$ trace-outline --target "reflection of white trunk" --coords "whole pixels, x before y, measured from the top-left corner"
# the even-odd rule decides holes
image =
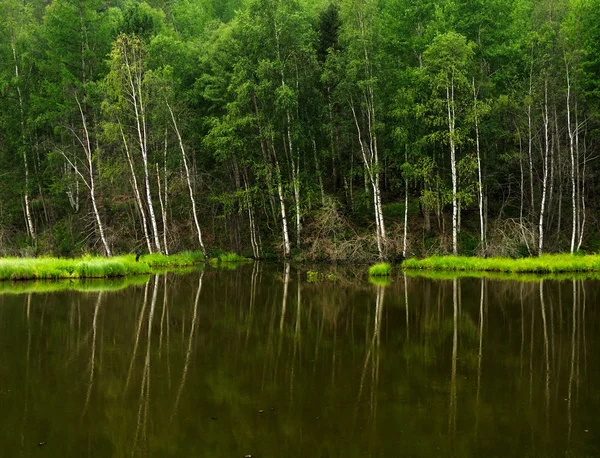
[[[476,403],[476,429],[477,431],[479,416],[479,407],[480,391],[481,383],[482,365],[483,343],[484,308],[485,278],[481,278],[480,298],[479,321],[479,346],[478,357],[477,380]]]
[[[197,316],[199,300],[202,289],[202,283],[204,271],[202,271],[199,278],[198,288],[195,299],[190,332],[189,334],[188,345],[186,353],[184,366],[181,380],[176,397],[171,418],[172,421],[177,412],[181,396],[186,380],[192,352],[193,344],[197,323]]]
[[[568,416],[568,436],[570,439],[572,426],[572,387],[574,382],[575,376],[576,343],[576,338],[578,325],[577,320],[578,305],[577,294],[577,281],[572,279],[573,297],[572,320],[571,345],[571,357],[568,386],[568,396],[567,398],[568,402],[567,406]]]
[[[130,382],[134,364],[137,354],[142,327],[144,320],[148,299],[148,292],[150,281],[148,280],[145,285],[143,305],[139,316],[135,339],[134,347],[131,358],[127,376],[126,381],[125,390],[127,390]]]
[[[544,346],[545,364],[546,368],[545,372],[546,378],[546,388],[545,392],[546,396],[546,409],[547,421],[549,413],[550,393],[550,356],[548,332],[548,327],[546,315],[544,295],[544,291],[543,287],[544,281],[540,280],[539,286],[539,290],[541,309],[542,320],[544,341]]]
[[[284,285],[282,303],[282,307],[279,330],[281,334],[283,331],[284,324],[287,305],[288,290],[290,278],[290,265],[287,261],[285,264]]]
[[[165,101],[169,110],[175,131],[178,139],[184,166],[186,173],[186,177],[190,199],[192,204],[192,211],[200,247],[204,255],[206,256],[206,249],[202,240],[202,235],[198,219],[196,207],[196,203],[192,187],[190,172],[188,165],[187,158],[182,139],[174,114],[169,103],[165,100]]]
[[[94,314],[92,324],[92,348],[90,358],[90,372],[88,384],[88,388],[82,414],[82,418],[85,413],[89,404],[94,379],[95,369],[95,356],[96,352],[97,330],[97,320],[102,298],[102,291],[98,295],[94,310]]]
[[[450,383],[450,405],[449,428],[454,434],[456,431],[457,401],[457,363],[458,341],[458,319],[459,311],[458,313],[459,306],[458,281],[455,277],[453,281],[453,334],[452,357],[451,382]]]
[[[385,292],[385,286],[379,285],[377,289],[376,304],[373,323],[373,332],[371,340],[366,353],[359,385],[359,392],[357,398],[357,407],[360,402],[364,388],[369,363],[371,363],[371,386],[370,399],[371,417],[375,419],[377,406],[377,391],[379,372],[380,346],[380,342],[383,313],[383,308]]]
[[[406,272],[403,273],[404,287],[404,295],[405,305],[406,311],[405,309],[406,327],[406,335],[407,341],[408,343],[409,337],[409,311],[408,292],[408,288],[407,277]]]

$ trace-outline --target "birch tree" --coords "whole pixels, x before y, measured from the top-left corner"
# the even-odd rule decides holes
[[[96,189],[94,167],[94,153],[90,136],[87,119],[81,104],[76,93],[74,96],[78,109],[81,121],[81,130],[82,134],[78,134],[74,129],[70,129],[80,145],[84,153],[85,161],[85,165],[87,169],[87,176],[84,175],[76,164],[63,152],[63,156],[69,163],[84,182],[89,192],[95,221],[106,256],[111,256],[111,251],[105,235],[104,226],[101,219],[96,199]]]
[[[376,238],[379,258],[385,258],[387,242],[385,224],[383,214],[380,183],[381,175],[380,155],[377,135],[378,123],[377,100],[377,77],[375,73],[374,54],[374,42],[376,11],[377,4],[376,0],[350,0],[342,4],[342,16],[344,20],[342,27],[343,46],[347,46],[346,57],[346,84],[340,86],[342,90],[348,91],[347,102],[351,112],[354,125],[356,129],[356,139],[365,171],[366,178],[371,188],[376,228]]]
[[[473,56],[472,44],[467,41],[465,37],[454,32],[450,32],[436,36],[431,45],[424,54],[424,60],[426,69],[433,92],[429,105],[433,113],[433,124],[440,127],[445,116],[446,132],[439,131],[430,138],[435,141],[441,140],[449,146],[452,190],[451,198],[452,204],[452,250],[454,255],[458,255],[458,232],[459,214],[457,160],[457,151],[464,140],[463,134],[458,124],[462,121],[465,115],[465,99],[467,91],[471,85],[467,76],[469,65]]]
[[[131,132],[142,161],[145,201],[150,227],[150,233],[153,246],[158,252],[162,251],[154,208],[150,183],[149,150],[149,125],[147,107],[149,100],[153,95],[149,94],[146,76],[147,72],[146,65],[147,58],[143,43],[138,37],[121,34],[116,40],[111,53],[112,67],[107,79],[109,89],[112,101],[118,108],[122,122],[128,121],[128,128]]]

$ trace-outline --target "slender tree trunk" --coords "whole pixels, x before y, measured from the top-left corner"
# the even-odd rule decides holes
[[[485,243],[485,233],[483,211],[483,188],[482,177],[481,162],[480,147],[479,126],[477,106],[477,95],[474,77],[473,79],[474,110],[475,118],[476,142],[476,147],[478,170],[478,198],[479,208],[480,230],[480,238],[481,248],[484,253],[486,248]]]
[[[26,139],[24,101],[19,83],[20,75],[18,62],[15,43],[11,41],[11,46],[15,68],[15,77],[17,86],[16,86],[19,104],[21,135],[21,143],[24,168],[24,177],[25,179],[23,195],[24,199],[26,220],[27,231],[33,242],[35,242],[36,236],[30,204],[29,191],[29,168],[26,149],[27,142]]]
[[[351,99],[350,106],[357,131],[359,145],[361,150],[364,165],[365,175],[365,187],[367,180],[370,182],[373,193],[373,199],[375,215],[376,229],[376,240],[380,259],[384,258],[385,254],[386,237],[381,206],[381,202],[379,180],[379,173],[377,170],[379,166],[375,139],[369,138],[369,144],[367,145],[364,139],[354,104]],[[373,137],[370,131],[369,137]],[[371,118],[371,114],[368,116]]]
[[[405,203],[404,216],[403,239],[403,253],[402,251],[403,258],[406,258],[407,252],[407,236],[408,214],[408,180],[405,176]],[[408,163],[408,145],[405,145],[405,163]],[[408,314],[408,302],[406,303],[407,309]],[[405,278],[405,289],[406,287],[406,276]],[[407,331],[408,334],[408,328]]]
[[[86,157],[89,173],[89,182],[88,186],[94,214],[97,225],[102,243],[103,244],[106,256],[111,256],[111,251],[106,239],[103,225],[100,216],[96,201],[94,172],[91,145],[86,118],[78,98],[75,95],[75,99],[77,103],[81,117],[84,136],[82,140],[82,144]]]
[[[193,191],[190,172],[188,165],[187,158],[181,135],[173,112],[170,105],[166,99],[164,99],[168,108],[179,143],[186,175],[186,177],[190,199],[192,204],[192,211],[200,247],[205,257],[207,254],[205,246],[202,240],[202,235],[198,219],[196,207],[196,202]]]
[[[271,142],[272,153],[274,158],[276,175],[277,186],[277,190],[279,199],[282,223],[283,237],[283,241],[284,257],[287,259],[291,257],[291,248],[289,236],[288,226],[287,215],[284,196],[283,190],[281,169],[280,168],[279,163],[273,142]]]
[[[167,243],[167,215],[165,203],[163,199],[160,171],[158,163],[156,163],[157,182],[158,188],[159,200],[163,225],[163,241],[164,251],[165,255],[169,255]]]
[[[532,131],[532,123],[531,106],[533,94],[532,92],[533,70],[533,47],[532,49],[532,53],[530,71],[530,75],[529,98],[527,107],[528,125],[528,148],[529,170],[529,175],[530,179],[529,183],[530,187],[531,213],[531,220],[533,223],[535,216],[535,204],[534,187],[533,180],[534,182],[533,169],[533,159],[532,144],[533,140]]]
[[[454,256],[458,254],[458,243],[457,239],[458,227],[458,212],[457,189],[457,179],[456,158],[455,143],[454,139],[455,135],[454,97],[454,84],[452,78],[451,84],[446,86],[448,123],[449,132],[451,164],[452,186],[452,205],[453,209],[452,218],[452,247]]]
[[[317,175],[320,190],[321,198],[321,204],[325,207],[325,192],[323,182],[322,173],[319,162],[317,152],[316,142],[314,138],[312,140],[313,151],[315,164],[315,168]]]
[[[153,253],[153,250],[147,223],[146,214],[137,179],[131,154],[130,153],[128,143],[121,124],[120,121],[118,123],[126,154],[132,176],[132,182],[134,190],[134,193],[140,214],[144,237],[148,251],[148,253]]]
[[[144,174],[145,190],[151,230],[153,240],[157,251],[162,252],[161,245],[159,240],[158,231],[151,193],[148,164],[147,133],[145,109],[143,101],[142,80],[142,70],[141,55],[135,56],[135,48],[132,48],[133,56],[134,60],[133,65],[135,66],[134,71],[132,71],[127,50],[127,46],[124,46],[124,60],[128,74],[128,80],[131,90],[130,97],[130,101],[134,109],[137,134],[143,163]]]
[[[545,98],[543,118],[544,120],[544,131],[545,139],[543,163],[543,173],[542,194],[542,198],[540,206],[539,229],[539,236],[538,253],[540,256],[543,252],[544,226],[545,203],[546,199],[548,179],[548,160],[550,144],[549,143],[549,125],[548,100],[547,79],[545,85]]]
[[[570,171],[571,183],[572,211],[572,228],[570,248],[571,255],[574,253],[576,236],[577,234],[577,206],[576,191],[575,170],[574,131],[572,127],[570,106],[571,86],[569,71],[569,67],[565,55],[565,60],[567,84],[567,97],[566,101],[567,115],[567,122],[569,141],[569,145],[571,169]]]
[[[583,238],[586,219],[585,189],[585,180],[587,160],[586,153],[587,149],[586,147],[585,136],[584,138],[584,143],[583,166],[581,174],[582,177],[581,182],[580,198],[581,200],[581,222],[579,228],[579,239],[577,247],[577,250],[579,250],[582,244]],[[577,168],[579,174],[579,136],[578,134],[579,124],[576,116],[576,131],[575,135],[576,143]]]
[[[163,221],[163,241],[165,249],[165,254],[168,255],[167,232],[168,234],[168,220],[167,216],[168,208],[168,192],[167,159],[167,129],[165,129],[165,146],[163,162],[164,184],[164,209],[162,217]]]

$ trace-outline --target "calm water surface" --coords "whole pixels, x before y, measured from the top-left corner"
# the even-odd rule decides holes
[[[257,264],[231,271],[214,269],[182,275],[164,274],[115,291],[119,285],[90,282],[75,286],[85,291],[22,287],[0,294],[0,457],[303,457],[536,456],[600,456],[600,319],[597,308],[600,282],[596,280],[518,281],[467,278],[446,280],[394,277],[390,285],[375,285],[339,270],[335,281],[306,282],[306,275],[293,267]]]

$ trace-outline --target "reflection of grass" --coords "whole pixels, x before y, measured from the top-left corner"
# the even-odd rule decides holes
[[[546,255],[535,257],[518,259],[502,258],[486,258],[451,256],[436,256],[420,260],[414,259],[408,259],[402,264],[402,268],[409,269],[442,270],[449,271],[479,271],[513,273],[548,273],[552,274],[570,272],[600,272],[600,255],[573,256],[573,255],[558,254],[556,255]]]
[[[369,269],[369,275],[372,276],[389,276],[391,273],[391,265],[388,263],[379,263],[372,265]]]
[[[388,286],[391,284],[390,277],[388,276],[370,276],[369,278],[369,282],[374,285],[379,286]]]
[[[140,261],[136,262],[134,255],[126,255],[107,258],[94,256],[86,256],[74,259],[56,258],[0,258],[0,280],[62,279],[93,278],[110,278],[153,273],[155,268],[190,266],[202,261],[202,254],[188,252],[177,255],[167,256],[154,254],[141,257]]]
[[[79,279],[48,281],[43,281],[5,282],[0,282],[0,294],[48,293],[53,292],[68,290],[83,292],[117,291],[133,285],[144,285],[150,278],[146,275],[137,275],[133,276],[109,279]]]
[[[154,268],[159,267],[165,267],[169,268],[176,267],[186,267],[201,263],[204,261],[204,257],[201,252],[186,251],[184,252],[168,256],[157,253],[141,256],[140,261],[145,263]]]
[[[425,278],[433,280],[451,280],[457,278],[484,278],[502,280],[508,280],[526,282],[538,282],[542,280],[569,280],[578,279],[582,280],[587,279],[600,279],[600,272],[591,272],[583,273],[579,272],[551,274],[533,273],[511,273],[487,271],[460,271],[418,270],[412,270],[408,269],[404,271],[409,277],[418,278]]]
[[[233,270],[247,262],[251,262],[252,260],[248,258],[238,255],[234,253],[222,253],[215,257],[209,259],[209,262],[212,267],[220,267],[228,269]]]

